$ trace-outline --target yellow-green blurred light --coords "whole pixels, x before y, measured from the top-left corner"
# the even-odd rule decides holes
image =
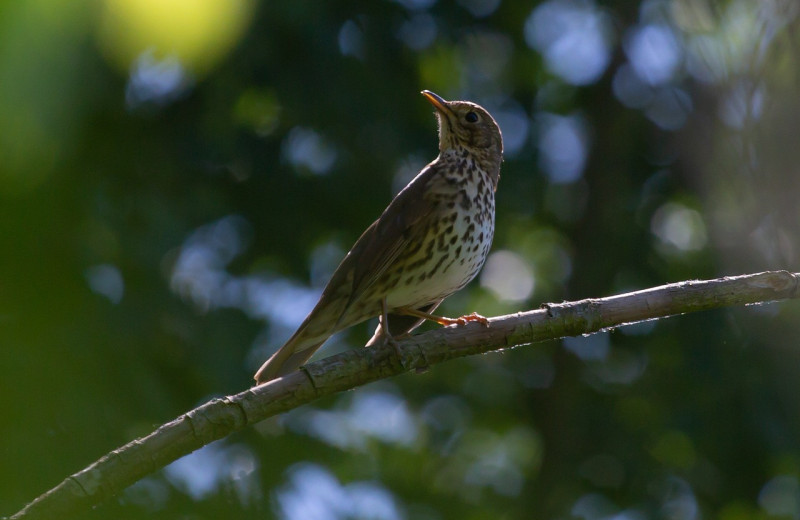
[[[137,57],[148,50],[158,59],[173,57],[179,59],[183,67],[195,74],[200,74],[212,68],[240,39],[252,16],[254,0],[104,0],[99,27],[98,39],[105,55],[117,66],[126,71]]]

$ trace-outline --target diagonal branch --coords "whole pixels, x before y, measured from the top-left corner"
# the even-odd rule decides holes
[[[543,305],[541,309],[492,318],[488,327],[473,322],[465,326],[444,328],[416,335],[398,342],[398,352],[391,348],[356,349],[310,363],[303,370],[225,398],[214,399],[162,426],[147,436],[133,441],[109,453],[40,496],[10,519],[70,518],[119,493],[134,482],[203,446],[264,419],[311,402],[321,397],[357,387],[370,382],[457,358],[562,337],[590,333],[631,323],[709,309],[766,302],[800,297],[800,273],[793,274],[783,270],[703,281],[686,281],[605,298]]]

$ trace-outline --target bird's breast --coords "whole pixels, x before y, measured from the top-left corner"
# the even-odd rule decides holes
[[[436,201],[434,210],[420,226],[420,232],[413,236],[410,244],[387,272],[387,280],[394,288],[388,292],[387,301],[389,307],[417,307],[446,297],[462,288],[477,275],[487,256],[493,239],[495,209],[494,194],[488,174],[476,168],[466,168],[452,170],[431,188],[433,197]]]

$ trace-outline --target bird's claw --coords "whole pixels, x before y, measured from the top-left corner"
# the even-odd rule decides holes
[[[397,338],[393,336],[387,334],[384,339],[384,346],[390,346],[394,350],[398,357],[402,358],[402,354],[400,346]]]
[[[441,324],[446,326],[451,325],[458,325],[463,326],[470,322],[477,322],[486,327],[490,325],[489,319],[475,312],[456,318],[442,318],[442,322]]]

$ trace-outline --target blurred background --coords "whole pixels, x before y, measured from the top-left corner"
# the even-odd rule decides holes
[[[477,311],[487,316],[535,308],[544,302],[604,296],[676,281],[777,269],[800,270],[799,147],[800,124],[799,5],[795,0],[455,0],[396,0],[335,2],[230,0],[30,0],[0,2],[0,515],[8,515],[96,458],[213,397],[247,389],[256,368],[287,338],[312,306],[339,259],[406,182],[437,154],[436,120],[420,89],[480,103],[493,113],[504,131],[506,158],[498,191],[497,230],[492,254],[478,279],[442,306],[445,316]],[[325,399],[213,444],[150,476],[87,514],[85,518],[280,519],[724,519],[800,518],[800,303],[789,302],[700,313],[448,363]],[[371,321],[332,338],[321,355],[363,345],[376,324]]]

